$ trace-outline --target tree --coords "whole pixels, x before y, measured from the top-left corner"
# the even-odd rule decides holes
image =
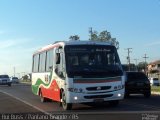
[[[98,40],[98,32],[97,31],[93,31],[91,34],[91,39],[89,40],[96,41]]]
[[[111,40],[111,36],[110,32],[107,32],[107,30],[105,31],[100,32],[99,36],[98,37],[100,41],[110,41]]]
[[[76,41],[80,39],[81,38],[77,35],[72,35],[74,36],[70,36],[69,39],[71,40],[75,40]]]
[[[146,68],[147,63],[143,62],[138,63],[138,64],[137,68],[138,66],[138,71],[145,71],[145,66]]]
[[[115,46],[116,46],[117,49],[119,49],[119,42],[115,39],[117,38],[112,38],[110,32],[109,33],[107,30],[103,31],[98,34],[98,32],[96,31],[91,32],[93,31],[89,32],[91,33],[91,37],[90,40],[93,41],[100,41],[105,42],[109,41],[110,42]]]
[[[22,78],[24,79],[22,80],[28,80],[28,75],[24,75]]]
[[[117,39],[115,38],[111,38],[111,43],[115,46],[116,46],[117,49],[119,49],[119,42],[115,40]]]

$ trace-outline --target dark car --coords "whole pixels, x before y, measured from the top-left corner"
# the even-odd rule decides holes
[[[146,97],[149,98],[151,95],[151,91],[150,82],[146,75],[144,73],[140,72],[126,72],[126,76],[125,87],[125,97],[127,97],[131,94],[142,94]]]
[[[0,85],[6,85],[11,86],[11,81],[8,75],[0,75]]]

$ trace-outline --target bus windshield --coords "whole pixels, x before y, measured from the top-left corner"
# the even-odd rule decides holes
[[[66,71],[68,75],[68,77],[78,77],[76,76],[88,78],[89,77],[99,77],[97,78],[108,77],[120,76],[123,74],[121,65],[117,52],[116,48],[114,46],[104,45],[69,45],[65,46],[66,67]]]

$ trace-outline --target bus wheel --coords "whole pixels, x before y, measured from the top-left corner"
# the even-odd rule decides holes
[[[66,96],[64,92],[62,92],[62,106],[64,110],[71,110],[72,108],[72,104],[70,103],[66,103]]]
[[[43,96],[41,91],[40,93],[40,99],[42,103],[46,102],[46,98],[44,97]]]

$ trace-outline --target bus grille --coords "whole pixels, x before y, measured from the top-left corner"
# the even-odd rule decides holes
[[[86,90],[91,91],[103,90],[107,90],[111,88],[111,86],[102,86],[98,87],[87,87]]]

